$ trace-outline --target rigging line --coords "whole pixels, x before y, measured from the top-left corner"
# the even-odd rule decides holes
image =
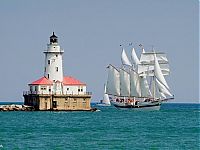
[[[106,68],[109,68],[109,66],[113,67],[113,68],[119,72],[119,71],[116,67],[111,64],[108,64],[110,65]]]
[[[136,71],[134,69],[130,68],[130,70],[131,70],[137,74],[139,76],[141,74],[143,73],[140,73],[140,74]]]

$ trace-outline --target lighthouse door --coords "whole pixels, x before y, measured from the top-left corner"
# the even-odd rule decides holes
[[[45,110],[47,110],[47,102],[45,102]]]

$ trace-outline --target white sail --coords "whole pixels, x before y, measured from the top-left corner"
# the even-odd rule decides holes
[[[130,77],[129,73],[122,69],[120,69],[120,95],[123,96],[130,96]]]
[[[111,95],[120,96],[120,77],[119,72],[116,68],[111,65],[109,65],[108,70],[108,76],[106,89],[106,93]]]
[[[140,77],[136,72],[132,71],[131,72],[131,96],[135,96],[138,97],[142,96],[143,97],[147,97],[151,96],[151,94],[148,83],[145,75],[145,77]],[[136,65],[137,69],[137,72],[141,63],[137,56],[134,47],[132,50],[132,59]],[[146,53],[143,47],[142,50],[142,54]]]
[[[104,93],[104,95],[102,103],[108,105],[110,105],[110,102],[108,94]]]
[[[168,89],[160,82],[159,83],[158,79],[156,79],[156,82],[160,93],[164,94],[164,95],[172,96],[172,95]],[[165,99],[167,97],[165,96],[165,97],[162,95]]]
[[[143,77],[139,77],[141,78],[141,83],[140,81],[141,87],[141,96],[144,97],[152,97],[151,90],[150,92],[149,86],[147,81],[146,76],[141,76]]]
[[[132,65],[129,60],[124,49],[123,48],[121,58],[123,66],[124,65],[132,66]]]
[[[161,97],[166,98],[166,95],[164,93],[160,92]]]
[[[154,68],[155,64],[154,57],[155,52],[148,52],[146,53],[142,53],[140,59],[140,64],[138,66],[138,72],[140,75],[141,76],[147,75],[148,76],[154,76]],[[156,55],[156,57],[160,66],[162,74],[165,75],[169,75],[170,72],[169,67],[168,61],[166,57],[166,54],[165,53],[161,53],[157,52]]]
[[[154,64],[154,55],[155,53],[158,60],[159,63],[168,63],[168,59],[166,58],[166,54],[161,52],[145,52],[147,53],[142,53],[140,58],[140,62],[143,63],[145,63],[149,64],[150,63]]]
[[[158,89],[158,91],[156,91],[155,96],[157,98],[162,98],[160,99],[166,98],[166,95],[163,93]]]
[[[164,94],[169,96],[173,96],[172,95],[169,90],[169,87],[162,73],[160,66],[158,62],[158,60],[156,56],[156,54],[154,54],[155,62],[155,74],[156,80],[158,87],[159,91]]]
[[[142,53],[146,53],[143,47],[142,49]]]
[[[147,75],[148,76],[154,76],[154,64],[139,64],[138,67],[138,72],[140,75],[141,76]],[[163,75],[169,75],[170,71],[169,69],[169,65],[167,64],[160,64],[161,70]]]
[[[106,84],[104,84],[104,93],[108,93],[106,91]]]
[[[160,66],[158,62],[158,60],[156,56],[156,54],[154,54],[155,63],[155,67],[154,70],[155,68],[154,72],[155,70],[155,75],[159,82],[160,82],[169,89],[169,87],[162,73]]]
[[[137,56],[134,48],[132,50],[131,56],[133,63],[137,66],[139,63],[140,65],[140,62]]]
[[[130,71],[130,96],[135,97],[141,97],[141,92],[140,81],[140,77],[139,76],[135,71],[131,70]]]
[[[104,86],[104,94],[102,102],[103,104],[110,105],[109,95],[107,94],[106,93],[106,83]]]

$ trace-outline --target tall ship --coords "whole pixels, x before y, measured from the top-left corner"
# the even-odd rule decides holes
[[[129,59],[123,47],[122,50],[121,59],[122,63],[122,67],[118,68],[111,64],[107,67],[108,69],[108,74],[106,92],[112,98],[111,102],[115,107],[119,108],[142,109],[148,109],[159,110],[162,102],[169,100],[174,99],[174,94],[173,96],[171,92],[168,84],[165,78],[170,74],[169,63],[166,54],[163,52],[156,52],[154,49],[150,52],[145,52],[145,51],[142,45],[139,46],[143,49],[141,54],[140,59],[138,58],[134,48],[132,49],[131,56],[131,62]]]

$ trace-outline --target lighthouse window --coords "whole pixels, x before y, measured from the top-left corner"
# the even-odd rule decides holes
[[[32,93],[33,90],[32,86],[30,86],[30,90]]]
[[[48,60],[48,64],[50,64],[50,60]]]
[[[83,87],[79,87],[78,90],[78,92],[83,92]]]
[[[56,67],[56,71],[58,72],[58,67]]]
[[[58,55],[55,56],[58,57]]]
[[[36,85],[35,87],[35,91],[38,91],[38,87]]]
[[[46,90],[46,86],[42,86],[41,89],[42,90]]]
[[[49,79],[49,75],[48,73],[48,77]]]

